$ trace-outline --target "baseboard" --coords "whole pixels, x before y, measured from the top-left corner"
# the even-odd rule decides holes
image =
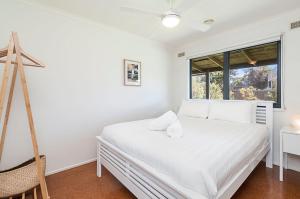
[[[97,158],[93,158],[89,160],[88,160],[75,164],[71,165],[55,170],[47,172],[46,171],[46,176],[54,174],[70,169],[77,167],[93,162],[97,160]]]
[[[89,160],[88,160],[75,164],[68,166],[55,170],[47,172],[46,171],[46,176],[54,174],[70,169],[78,167],[89,163],[93,162],[97,160],[97,158],[93,158]],[[297,167],[289,166],[289,169],[300,172],[299,168]],[[279,165],[278,162],[273,162],[273,166],[274,165],[278,166]],[[265,161],[264,159],[263,161]]]
[[[298,172],[300,172],[300,163],[299,159],[291,159],[289,156],[288,158],[288,162],[287,169],[292,170]],[[278,161],[274,161],[273,159],[273,166],[277,166],[278,167],[280,166]],[[264,161],[265,163],[265,158],[261,161]],[[294,157],[296,157],[295,155]]]

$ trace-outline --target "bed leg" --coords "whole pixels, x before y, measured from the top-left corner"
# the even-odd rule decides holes
[[[99,141],[97,141],[97,176],[100,177],[101,177],[102,173],[101,172],[101,159],[100,152],[101,146]]]
[[[272,149],[269,149],[271,150],[267,153],[266,160],[266,167],[269,168],[273,168],[273,156]]]

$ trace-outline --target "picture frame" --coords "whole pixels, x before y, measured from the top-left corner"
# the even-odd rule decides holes
[[[127,86],[141,86],[141,63],[140,61],[136,61],[132,60],[124,59],[124,85]]]

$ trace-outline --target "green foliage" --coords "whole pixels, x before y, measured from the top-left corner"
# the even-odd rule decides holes
[[[203,78],[202,76],[193,76],[192,79],[192,98],[198,99],[202,99],[206,98],[205,85],[205,77]],[[203,80],[204,79],[204,82]]]
[[[276,101],[277,95],[276,91],[277,85],[277,77],[276,72],[272,71],[272,68],[268,66],[262,66],[258,67],[244,68],[230,70],[230,99],[259,100],[271,100]],[[223,71],[209,72],[209,93],[210,99],[223,99]],[[192,77],[192,94],[193,98],[198,98],[202,99],[206,98],[206,77],[204,73],[199,75]],[[271,88],[268,88],[268,81],[272,82]]]
[[[256,100],[257,98],[254,91],[255,91],[255,88],[252,86],[251,86],[247,88],[241,88],[239,91],[242,97],[242,99],[249,100]]]
[[[209,92],[210,90],[210,99],[223,99],[223,72],[221,71],[217,71],[215,72],[211,72],[210,75],[210,87]]]
[[[276,72],[274,72],[270,66],[261,66],[259,67],[254,67],[241,69],[231,70],[230,75],[231,73],[231,94],[230,92],[231,99],[259,100],[271,100],[276,101],[277,97],[276,91],[277,87],[277,77]],[[268,81],[271,81],[271,88],[268,87]],[[238,70],[240,71],[238,76]]]
[[[223,84],[223,71],[217,71],[215,72],[211,72],[210,75],[210,83],[214,83],[220,86],[221,88]]]
[[[223,99],[223,93],[220,85],[215,83],[211,83],[210,86],[210,99]]]
[[[265,67],[259,67],[255,69],[253,68],[251,68],[248,73],[248,74],[245,75],[246,79],[247,80],[249,85],[261,90],[267,88],[268,84],[268,73],[269,73],[267,68]]]

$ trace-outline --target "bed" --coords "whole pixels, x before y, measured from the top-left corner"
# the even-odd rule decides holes
[[[272,167],[272,127],[273,125],[272,102],[256,102],[253,123],[238,123],[236,122],[189,117],[181,115],[178,118],[185,133],[183,138],[177,139],[171,139],[163,133],[150,131],[147,127],[151,119],[116,124],[105,127],[101,135],[97,137],[97,175],[101,178],[101,164],[105,167],[138,198],[216,198],[221,199],[230,198],[236,191],[261,160],[266,156],[266,167]]]

